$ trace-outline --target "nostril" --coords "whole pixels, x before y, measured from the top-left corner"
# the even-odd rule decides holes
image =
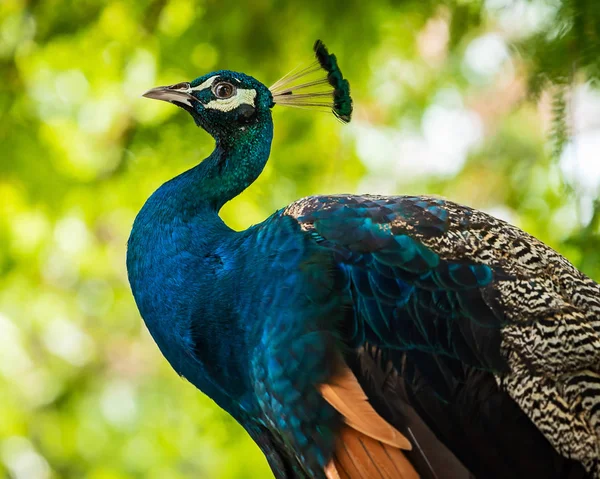
[[[189,90],[191,87],[189,82],[182,82],[177,84],[169,86],[168,89],[175,90]]]

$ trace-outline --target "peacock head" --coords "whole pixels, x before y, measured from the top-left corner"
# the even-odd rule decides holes
[[[189,112],[197,124],[215,137],[229,136],[237,130],[243,130],[248,126],[270,117],[272,107],[276,104],[306,108],[331,109],[336,116],[345,123],[350,121],[352,110],[352,103],[348,81],[344,79],[337,63],[335,55],[329,54],[323,43],[318,40],[314,47],[316,62],[305,68],[291,72],[269,88],[254,78],[245,74],[226,70],[210,73],[192,81],[154,88],[144,93],[145,97],[171,102]],[[323,70],[328,74],[324,78],[322,74]]]
[[[223,133],[227,134],[256,122],[268,115],[274,104],[272,95],[268,88],[255,79],[245,74],[226,70],[222,70],[205,75],[190,82],[184,82],[173,85],[154,88],[144,93],[145,97],[167,101],[172,103],[184,109],[190,113],[198,126],[202,127],[214,136]]]

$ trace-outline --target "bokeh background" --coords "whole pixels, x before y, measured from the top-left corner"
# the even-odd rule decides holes
[[[355,115],[352,124],[343,127],[332,115],[278,107],[274,111],[276,131],[271,160],[259,181],[222,210],[226,223],[239,230],[262,220],[279,207],[308,194],[346,192],[393,194],[433,193],[483,209],[516,224],[560,251],[590,276],[600,280],[600,94],[597,88],[600,69],[600,3],[595,0],[416,0],[412,1],[310,0],[295,3],[257,0],[245,4],[212,0],[1,0],[0,5],[0,477],[19,479],[80,478],[91,479],[272,478],[262,455],[236,423],[170,369],[147,333],[130,295],[125,270],[126,241],[137,210],[160,184],[209,155],[214,143],[181,109],[139,97],[149,87],[189,80],[218,68],[243,71],[269,84],[299,64],[312,62],[312,43],[319,37],[335,52],[354,93]]]

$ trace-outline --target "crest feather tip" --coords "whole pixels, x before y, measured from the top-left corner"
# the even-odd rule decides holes
[[[299,71],[293,71],[274,84],[270,89],[272,93],[274,103],[303,108],[330,108],[338,119],[346,123],[351,120],[352,110],[352,102],[349,83],[343,76],[334,54],[330,54],[322,40],[317,40],[313,47],[317,62],[310,66]],[[323,69],[327,74],[326,78],[322,78],[297,84],[298,80],[318,72]],[[323,90],[325,86],[332,88],[332,90]]]

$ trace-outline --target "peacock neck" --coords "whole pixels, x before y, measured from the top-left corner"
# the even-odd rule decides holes
[[[245,386],[239,379],[242,375],[233,359],[235,350],[244,351],[240,344],[244,336],[243,325],[238,324],[232,311],[236,300],[230,288],[218,286],[223,271],[235,267],[236,235],[219,219],[218,210],[228,201],[240,193],[258,177],[268,159],[273,131],[270,117],[225,136],[215,135],[217,146],[211,155],[200,164],[162,185],[145,204],[135,221],[129,241],[127,261],[129,278],[138,307],[152,335],[172,366],[226,409],[233,413],[230,394],[243,394]],[[189,361],[189,356],[181,352],[194,345],[197,357],[210,358],[201,363]],[[233,369],[211,369],[211,365],[222,365],[226,358],[234,364]],[[203,326],[195,334],[190,322],[190,317]],[[219,341],[219,334],[226,334],[230,341]],[[231,384],[226,395],[221,384]],[[224,322],[221,318],[231,318]]]
[[[239,129],[220,135],[215,135],[216,145],[215,149],[210,156],[197,166],[187,171],[165,184],[169,189],[174,188],[175,195],[182,204],[178,205],[180,212],[188,212],[192,214],[207,210],[217,213],[225,203],[237,196],[256,180],[262,171],[268,159],[273,135],[273,125],[271,117],[268,115],[256,122]]]

